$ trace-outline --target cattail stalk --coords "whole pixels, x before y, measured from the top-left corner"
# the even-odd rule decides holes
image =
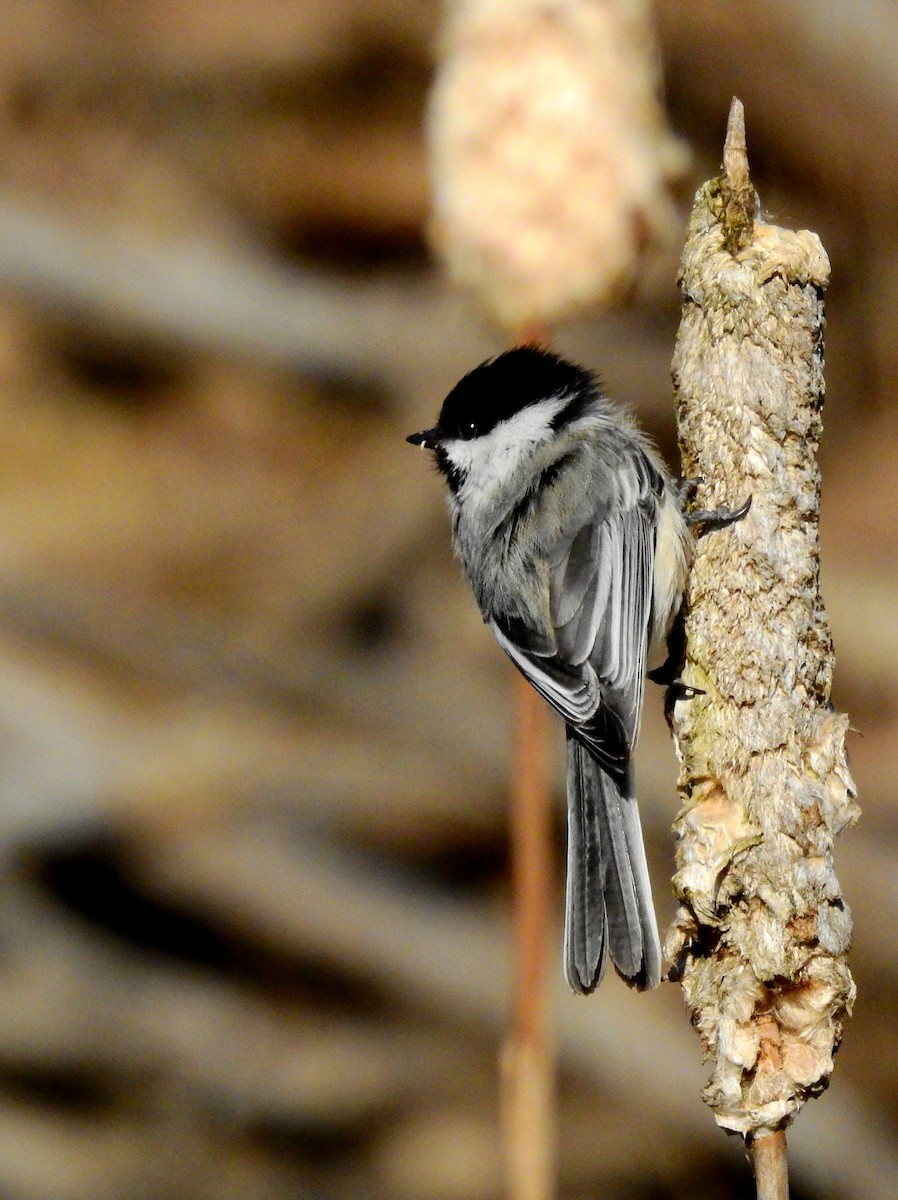
[[[547,959],[552,887],[552,846],[551,791],[548,775],[548,711],[544,702],[522,676],[514,680],[516,733],[510,821],[512,863],[514,939],[514,973],[511,1025],[503,1053],[503,1115],[507,1192],[511,1200],[549,1200],[555,1193],[554,1058],[549,1016]]]
[[[819,587],[819,471],[816,460],[823,400],[823,292],[830,272],[827,257],[815,233],[789,231],[760,221],[758,201],[749,179],[742,105],[732,101],[722,175],[698,190],[680,270],[684,302],[673,367],[684,478],[699,478],[696,506],[736,508],[750,495],[753,507],[743,521],[699,539],[688,591],[683,681],[706,694],[673,706],[673,725],[680,762],[677,866],[674,883],[680,906],[666,945],[714,1072],[703,1094],[720,1125],[747,1138],[761,1197],[786,1197],[784,1130],[805,1101],[825,1089],[855,988],[846,962],[852,923],[833,868],[833,837],[858,817],[843,744],[849,720],[830,705],[834,655]]]
[[[514,933],[514,965],[511,1021],[502,1058],[502,1104],[507,1196],[512,1200],[550,1200],[556,1194],[555,1063],[549,1004],[549,931],[556,924],[551,920],[553,884],[552,789],[549,774],[548,744],[550,715],[545,703],[523,676],[514,676],[515,743],[509,819],[512,874],[512,910]],[[516,344],[547,344],[548,329],[535,321],[517,330]]]

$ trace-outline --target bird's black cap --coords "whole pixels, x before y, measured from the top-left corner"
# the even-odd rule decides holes
[[[535,346],[520,346],[479,365],[461,379],[444,400],[437,426],[433,429],[410,435],[407,441],[425,448],[436,449],[441,439],[452,438],[470,439],[487,433],[500,422],[508,419],[529,406],[552,396],[564,396],[568,402],[552,423],[557,428],[574,419],[597,394],[597,384],[591,373],[550,352]]]

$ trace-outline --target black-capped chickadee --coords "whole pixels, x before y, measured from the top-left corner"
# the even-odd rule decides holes
[[[568,846],[564,954],[566,978],[576,992],[590,992],[599,984],[609,953],[618,973],[641,990],[659,984],[661,954],[630,761],[638,735],[649,646],[664,635],[681,602],[693,543],[674,483],[652,445],[624,411],[606,398],[591,373],[539,348],[521,346],[484,363],[465,376],[445,398],[436,427],[406,439],[431,451],[448,484],[454,543],[484,619],[511,660],[567,724]]]

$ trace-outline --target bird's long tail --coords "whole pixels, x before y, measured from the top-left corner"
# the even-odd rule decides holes
[[[568,841],[565,937],[565,974],[575,992],[590,993],[600,982],[608,955],[623,978],[642,991],[660,983],[661,954],[631,767],[619,782],[606,773],[569,730],[567,744]]]

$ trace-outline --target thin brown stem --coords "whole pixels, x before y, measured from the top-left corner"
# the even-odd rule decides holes
[[[547,754],[548,711],[544,702],[522,677],[515,678],[515,742],[510,825],[513,887],[514,973],[511,1027],[503,1064],[503,1084],[508,1194],[511,1200],[550,1200],[555,1192],[554,1133],[554,1069],[547,1000],[547,950],[552,883],[551,874],[552,849],[550,795]],[[548,344],[548,331],[543,323],[532,323],[517,330],[516,344]]]
[[[551,831],[547,766],[547,711],[543,702],[523,678],[518,678],[515,693],[516,734],[511,823],[515,960],[512,1020],[503,1073],[508,1193],[512,1200],[548,1200],[554,1193],[553,1062],[547,1010],[547,950],[551,880]]]
[[[747,1150],[754,1174],[757,1200],[789,1200],[788,1168],[786,1135],[784,1129],[772,1133],[749,1136],[746,1140]]]
[[[516,960],[514,1027],[519,1040],[546,1051],[548,1040],[546,1025],[546,981],[548,922],[551,886],[551,832],[549,816],[546,744],[548,712],[543,701],[522,676],[516,680],[516,709],[517,731],[512,827]]]

